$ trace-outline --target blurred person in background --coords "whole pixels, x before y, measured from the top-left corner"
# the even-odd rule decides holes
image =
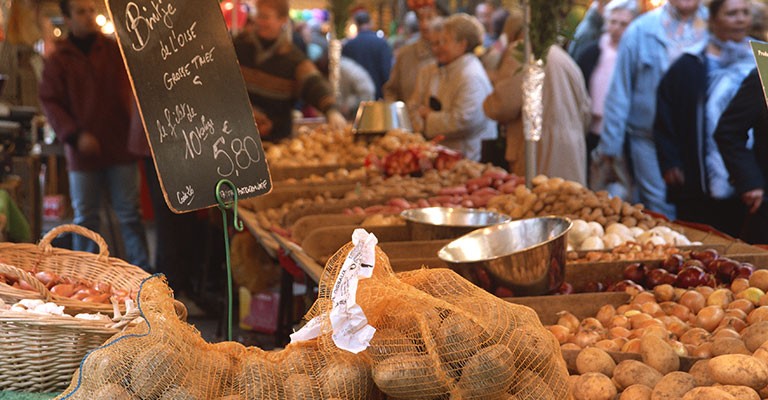
[[[136,156],[127,151],[128,140],[135,100],[117,43],[103,34],[96,22],[96,6],[94,0],[63,0],[59,3],[70,35],[58,41],[54,50],[45,60],[39,96],[43,111],[54,130],[59,141],[64,144],[69,172],[70,195],[74,212],[74,223],[96,232],[100,231],[101,222],[100,211],[106,196],[117,217],[125,247],[127,261],[149,271],[150,267],[145,232],[140,213],[139,190],[140,175]],[[98,252],[96,243],[79,235],[73,235],[73,250]]]
[[[493,76],[499,68],[502,60],[502,55],[508,44],[508,39],[504,33],[504,26],[507,19],[509,18],[510,12],[502,8],[497,8],[494,12],[491,18],[492,33],[491,34],[493,41],[490,47],[486,48],[481,57],[481,60],[492,81],[494,80]]]
[[[591,153],[598,145],[602,126],[604,105],[608,95],[608,88],[614,72],[619,44],[623,33],[637,14],[635,0],[613,0],[605,8],[605,32],[597,39],[585,45],[576,60],[583,74],[591,100],[591,122],[586,136],[587,154],[587,166],[591,164]],[[610,193],[624,198],[628,193],[629,188],[625,188],[620,192]]]
[[[439,34],[435,54],[438,65],[436,95],[430,97],[428,106],[420,105],[417,111],[419,118],[422,122],[424,136],[430,139],[440,136],[446,137],[442,144],[464,154],[466,158],[477,161],[481,155],[481,142],[485,139],[494,139],[497,134],[496,123],[485,116],[482,109],[482,102],[492,90],[490,82],[479,60],[472,51],[479,45],[482,39],[483,28],[475,18],[465,14],[455,14],[445,19],[442,30]]]
[[[617,158],[623,157],[625,142],[628,142],[632,169],[639,194],[639,201],[652,211],[660,213],[671,219],[675,219],[675,207],[666,200],[666,186],[660,172],[653,135],[653,129],[658,83],[671,64],[689,47],[707,39],[706,22],[708,14],[706,8],[701,5],[699,0],[670,0],[666,4],[635,19],[626,30],[620,42],[614,73],[608,90],[610,95],[604,106],[602,130],[599,143],[595,151],[601,163],[612,163]]]
[[[509,165],[508,170],[519,176],[525,176],[525,142],[521,110],[522,106],[522,86],[523,74],[521,62],[523,58],[522,52],[523,30],[524,23],[522,11],[518,8],[511,8],[503,29],[503,34],[506,38],[507,44],[502,54],[499,68],[493,74],[489,73],[493,86],[493,92],[483,100],[483,109],[486,116],[498,122],[500,134],[506,135],[505,159]]]
[[[346,120],[336,107],[336,101],[329,83],[320,73],[315,66],[292,42],[288,19],[289,6],[287,0],[260,0],[257,5],[256,26],[255,32],[240,34],[233,41],[260,134],[265,141],[278,141],[292,134],[292,109],[297,100],[301,99],[323,113],[332,129],[346,129]]]
[[[375,85],[365,69],[363,68],[352,59],[342,56],[340,62],[339,91],[339,97],[338,105],[342,114],[349,120],[354,119],[360,103],[364,101],[371,101],[375,99]]]
[[[481,43],[484,48],[490,48],[495,40],[493,37],[493,22],[492,18],[493,14],[496,10],[496,6],[490,1],[484,1],[476,5],[474,15],[481,24],[484,30],[483,39]]]
[[[545,76],[543,90],[543,107],[541,139],[536,143],[536,169],[537,173],[574,181],[586,186],[586,146],[584,133],[589,125],[591,104],[584,79],[580,69],[566,51],[554,43],[546,53],[545,64]]]
[[[437,6],[434,0],[410,0],[407,5],[415,14],[418,20],[419,38],[414,42],[401,47],[395,54],[395,61],[389,79],[383,87],[383,98],[387,101],[408,101],[413,93],[416,83],[416,77],[420,69],[434,61],[433,55],[430,46],[430,24],[439,14]]]
[[[707,41],[689,49],[671,66],[659,83],[654,135],[660,168],[667,187],[667,199],[677,207],[677,217],[682,220],[707,224],[732,236],[737,236],[740,232],[745,210],[729,181],[729,175],[713,137],[719,118],[735,94],[744,78],[753,68],[755,63],[747,35],[751,26],[751,6],[748,0],[711,0],[708,6],[710,35]]]
[[[419,110],[422,106],[427,107],[436,107],[440,65],[437,59],[433,58],[423,66],[417,72],[413,89],[406,103],[412,125],[415,132],[423,132],[424,128],[424,122],[419,114]],[[422,33],[422,35],[427,37],[431,54],[436,54],[438,49],[444,24],[444,18],[440,17],[434,17]]]
[[[714,136],[728,172],[736,194],[744,205],[747,212],[740,238],[750,243],[761,244],[768,244],[768,202],[764,201],[768,185],[768,109],[762,84],[757,69],[753,68],[741,84],[737,92],[721,116],[714,132]],[[754,139],[752,147],[747,145]]]
[[[383,97],[382,87],[389,80],[393,57],[391,49],[386,40],[377,36],[376,32],[372,31],[370,15],[365,11],[358,11],[353,15],[353,19],[357,27],[358,31],[357,36],[344,44],[342,50],[342,55],[351,59],[358,63],[367,71],[374,82],[376,90],[376,100]]]
[[[568,44],[568,52],[574,60],[579,58],[580,54],[584,47],[599,39],[603,31],[605,7],[610,0],[593,0],[582,19],[577,26],[573,35]]]

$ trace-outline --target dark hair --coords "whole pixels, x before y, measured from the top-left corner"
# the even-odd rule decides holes
[[[70,2],[70,0],[60,0],[59,5],[60,8],[62,13],[65,17],[71,17]]]
[[[717,12],[721,9],[724,4],[726,0],[711,0],[708,6],[709,16],[710,20],[715,18]]]
[[[506,9],[500,8],[493,12],[491,19],[492,28],[493,32],[490,32],[494,38],[498,38],[501,34],[503,32],[503,28],[506,21],[510,14]]]
[[[354,17],[355,24],[359,26],[367,24],[370,22],[370,15],[365,11],[357,11],[354,15],[353,19]]]
[[[274,9],[276,12],[278,17],[282,18],[284,17],[288,17],[290,8],[289,5],[288,0],[258,0],[256,5],[262,5]]]

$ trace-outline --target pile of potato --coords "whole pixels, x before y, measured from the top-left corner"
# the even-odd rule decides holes
[[[381,176],[381,172],[364,167],[360,167],[352,169],[342,168],[337,170],[328,172],[322,175],[313,174],[305,178],[298,179],[294,178],[285,179],[276,184],[276,186],[283,187],[295,185],[310,186],[310,185],[331,184],[353,182],[362,182],[367,181],[369,177],[374,177]]]
[[[672,254],[680,253],[682,251],[674,245],[666,244],[657,244],[647,243],[642,245],[632,241],[621,244],[607,251],[588,251],[582,254],[575,251],[568,251],[567,256],[567,260],[574,263],[583,262],[591,263],[598,262],[606,262],[636,260],[650,260],[663,259]]]
[[[378,138],[369,144],[362,140],[357,140],[350,130],[339,131],[330,129],[325,125],[314,129],[300,129],[299,134],[292,138],[286,139],[276,144],[264,143],[267,160],[271,167],[289,167],[335,165],[361,165],[369,154],[383,156],[401,147],[412,144],[425,143],[424,138],[420,135],[397,130],[390,131],[385,136]]]
[[[533,188],[529,190],[521,185],[513,193],[491,199],[487,208],[510,215],[513,219],[528,218],[537,216],[554,215],[563,216],[573,219],[579,219],[596,222],[604,226],[619,222],[630,228],[639,227],[647,230],[660,224],[664,225],[663,221],[655,219],[649,215],[642,212],[644,208],[642,204],[631,205],[624,202],[618,197],[611,198],[606,191],[594,192],[573,181],[566,181],[561,178],[550,178],[541,175],[534,178],[532,182]]]
[[[756,270],[748,280],[743,278],[735,279],[729,288],[714,288],[703,286],[692,289],[679,289],[666,284],[657,286],[653,290],[636,293],[629,303],[615,308],[611,305],[602,306],[596,316],[580,320],[570,313],[561,311],[557,324],[548,326],[559,342],[563,350],[578,350],[588,347],[597,347],[604,350],[641,353],[641,339],[649,335],[664,339],[679,356],[708,357],[730,354],[753,354],[768,338],[768,270]]]
[[[331,198],[330,194],[323,194],[310,198],[299,199],[276,208],[264,210],[257,210],[257,218],[260,225],[266,229],[282,226],[283,218],[290,210],[309,205],[352,203],[358,201],[377,199],[395,199],[399,198],[403,201],[407,199],[427,198],[438,194],[441,190],[459,185],[471,179],[480,177],[488,170],[498,171],[498,168],[468,160],[461,160],[451,170],[439,171],[435,170],[427,171],[422,177],[394,176],[387,178],[381,176],[370,178],[367,184],[345,194],[343,198]]]
[[[577,356],[577,365],[578,375],[572,375],[569,382],[574,400],[654,400],[669,399],[698,400],[757,400],[768,397],[768,342],[754,356],[739,354],[728,354],[698,361],[692,367],[689,372],[677,371],[678,363],[677,356],[665,342],[656,336],[647,336],[642,339],[641,353],[643,361],[625,360],[617,364],[611,356],[603,350],[594,347],[585,349]]]

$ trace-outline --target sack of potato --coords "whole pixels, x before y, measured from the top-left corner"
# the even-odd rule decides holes
[[[143,282],[139,295],[139,305],[146,322],[120,333],[86,356],[61,399],[287,399],[336,399],[355,400],[374,399],[382,393],[396,399],[510,399],[551,400],[568,398],[567,372],[554,336],[545,330],[532,310],[505,302],[476,287],[449,270],[422,270],[398,276],[393,273],[386,256],[375,244],[376,238],[359,229],[353,236],[357,244],[364,236],[367,250],[351,243],[341,248],[329,261],[319,284],[319,297],[306,317],[309,322],[291,338],[295,341],[281,351],[269,352],[231,342],[207,344],[194,328],[178,319],[174,311],[171,292],[161,277],[152,277]]]
[[[368,321],[376,330],[365,353],[372,359],[372,376],[377,388],[389,396],[400,399],[567,399],[567,371],[556,340],[540,323],[536,314],[526,307],[512,304],[496,298],[447,269],[423,270],[396,275],[392,272],[387,256],[376,247],[375,264],[371,278],[357,282],[356,300]],[[332,303],[334,286],[344,261],[353,248],[351,243],[341,248],[329,261],[319,285],[319,299],[307,315],[308,320],[322,317]]]
[[[171,292],[161,277],[154,276],[144,281],[139,294],[139,305],[146,322],[112,337],[102,346],[90,352],[82,361],[69,386],[57,399],[150,399],[167,400],[174,399],[197,400],[224,399],[232,400],[241,399],[289,400],[298,399],[339,399],[362,400],[375,398],[369,358],[364,354],[354,354],[322,344],[324,337],[314,341],[290,344],[282,351],[267,352],[255,347],[246,347],[236,342],[207,343],[193,327],[178,319],[174,311]]]

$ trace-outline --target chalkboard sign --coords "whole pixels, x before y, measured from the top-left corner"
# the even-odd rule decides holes
[[[750,45],[751,45],[756,62],[758,73],[766,100],[768,103],[768,92],[766,84],[766,81],[768,81],[768,43],[755,41],[750,41]]]
[[[240,199],[266,194],[271,190],[271,182],[265,157],[233,46],[217,0],[109,0],[108,5],[123,56],[129,73],[166,201],[171,210],[178,213],[209,207],[216,204],[215,187],[222,178],[234,182]],[[226,186],[222,186],[222,199],[231,200],[234,193]]]

